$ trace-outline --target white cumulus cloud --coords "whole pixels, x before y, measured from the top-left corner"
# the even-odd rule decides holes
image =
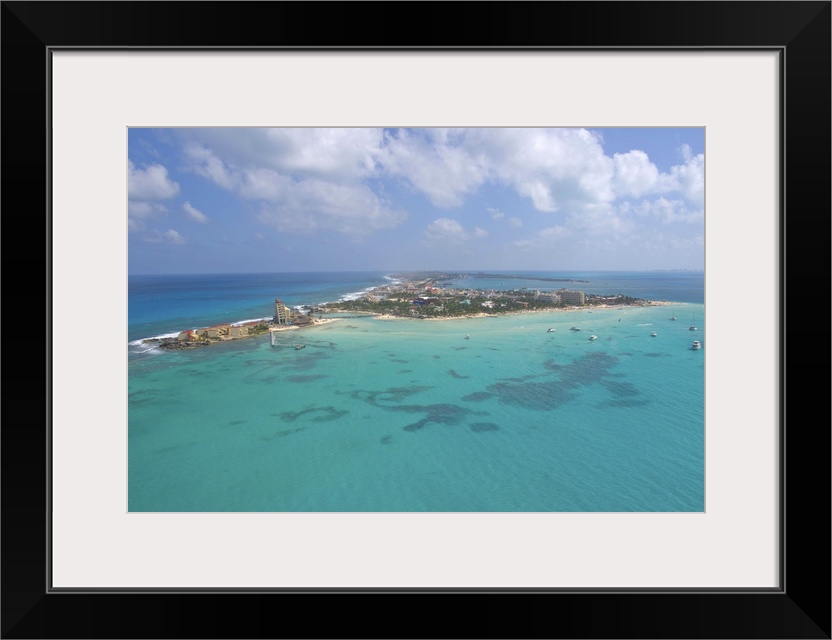
[[[465,143],[470,153],[486,159],[481,161],[487,167],[490,178],[511,187],[519,194],[529,199],[536,210],[550,212],[561,211],[578,203],[608,201],[614,196],[611,186],[613,171],[613,161],[604,154],[600,136],[584,129],[485,128],[481,129],[468,129]]]
[[[463,227],[456,219],[440,218],[429,224],[424,233],[426,237],[429,241],[457,244],[463,242],[468,236]]]
[[[392,129],[367,128],[185,129],[177,132],[189,170],[248,202],[258,221],[279,231],[300,233],[333,231],[357,237],[400,225],[408,218],[405,211],[390,202],[402,186],[439,209],[460,208],[476,194],[490,195],[485,189],[508,189],[521,197],[536,212],[548,214],[549,222],[486,206],[481,219],[505,222],[507,230],[528,229],[531,238],[542,227],[623,240],[650,216],[666,222],[699,222],[704,204],[704,154],[695,155],[687,145],[679,149],[679,164],[663,173],[642,149],[607,156],[600,133],[577,128],[434,128]],[[134,216],[135,223],[162,212],[146,206],[169,197],[176,185],[160,164],[138,169],[131,165],[131,193],[145,193]],[[425,239],[436,242],[459,243],[488,235],[484,227],[462,227],[462,215],[426,213]],[[207,216],[187,203],[182,208],[194,221],[206,222]]]
[[[704,204],[704,154],[694,155],[688,145],[684,145],[678,150],[685,164],[672,166],[669,173],[661,173],[642,150],[632,150],[627,153],[614,155],[615,171],[614,185],[617,195],[623,198],[638,198],[648,195],[677,194],[696,208],[701,208]]]
[[[260,222],[281,231],[308,233],[320,230],[332,230],[354,236],[363,236],[373,231],[396,226],[405,220],[406,215],[379,198],[370,188],[363,185],[346,185],[311,179],[295,182],[276,175],[270,186],[260,184],[257,191],[263,204],[257,217]]]
[[[185,153],[191,162],[191,169],[197,174],[207,178],[216,184],[228,190],[232,190],[239,184],[240,178],[237,172],[224,162],[209,148],[195,143],[186,146]]]
[[[350,152],[351,145],[366,138],[372,140],[373,136],[359,130],[256,130],[254,150],[247,155],[235,145],[225,158],[221,158],[218,151],[202,144],[190,143],[185,149],[193,171],[243,199],[260,203],[256,219],[263,224],[281,231],[303,233],[327,230],[358,236],[399,225],[406,219],[406,213],[392,206],[359,179],[375,170],[372,154]],[[275,155],[257,164],[255,160],[270,153]],[[282,149],[290,157],[282,157]],[[231,142],[225,139],[226,148]]]
[[[171,179],[166,168],[160,164],[152,164],[142,168],[136,167],[134,163],[128,159],[128,232],[135,232],[145,230],[144,221],[165,215],[168,211],[165,205],[160,202],[175,197],[180,191],[179,185]]]
[[[185,239],[176,231],[172,229],[168,229],[166,232],[162,232],[155,230],[149,235],[145,237],[145,241],[153,243],[161,243],[178,245],[185,244]]]
[[[675,166],[671,169],[671,175],[675,181],[674,185],[688,201],[701,208],[704,204],[704,154],[693,155],[692,151],[688,145],[682,145],[681,152],[686,164]]]
[[[554,225],[556,226],[548,227],[543,229],[538,232],[538,236],[545,239],[552,238],[561,238],[568,237],[570,234],[569,230],[564,226],[560,225]]]
[[[633,150],[626,153],[617,153],[613,156],[615,168],[615,184],[616,192],[621,195],[638,197],[653,190],[659,182],[659,170],[649,159],[646,153],[640,150]]]
[[[675,199],[671,200],[663,197],[660,197],[652,201],[644,201],[637,205],[630,207],[622,207],[622,210],[631,210],[638,215],[642,217],[653,218],[664,224],[670,224],[679,222],[684,223],[701,223],[704,218],[704,212],[700,209],[692,209],[681,199]]]
[[[209,221],[208,217],[202,212],[196,208],[186,201],[182,206],[182,207],[189,219],[205,224]]]
[[[154,164],[141,168],[137,168],[132,161],[128,160],[128,194],[130,199],[145,201],[165,200],[175,197],[179,192],[179,185],[169,178],[168,170],[162,165]]]
[[[385,172],[402,180],[416,190],[424,194],[435,206],[448,208],[461,205],[466,195],[475,192],[487,178],[487,160],[476,153],[472,153],[466,144],[467,130],[433,129],[403,129],[386,135],[385,153],[381,160]]]
[[[214,161],[221,158],[226,172],[231,168],[241,169],[258,167],[281,173],[308,177],[334,179],[339,182],[360,180],[376,174],[379,157],[384,154],[383,145],[384,131],[376,128],[299,128],[181,129],[178,133],[191,157],[198,160],[203,156],[203,170],[219,180],[223,179],[223,169]],[[215,160],[209,160],[207,150]]]
[[[160,203],[130,200],[128,203],[128,212],[129,218],[133,220],[140,219],[147,219],[158,218],[168,212],[168,208]]]

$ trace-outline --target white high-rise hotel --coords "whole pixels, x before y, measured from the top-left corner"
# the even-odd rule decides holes
[[[585,292],[581,291],[575,291],[564,289],[557,290],[557,292],[563,304],[583,306],[585,303]]]
[[[556,304],[561,303],[568,305],[572,305],[581,306],[585,305],[585,292],[581,291],[575,291],[564,289],[551,292],[545,292],[535,291],[534,299],[538,300],[542,300]]]

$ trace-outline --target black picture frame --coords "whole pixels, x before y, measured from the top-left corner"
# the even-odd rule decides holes
[[[2,508],[0,632],[3,638],[308,637],[826,638],[830,638],[830,439],[827,377],[817,380],[818,330],[797,326],[829,317],[808,308],[821,300],[828,308],[830,246],[830,2],[749,2],[320,3],[264,2],[2,2],[2,192],[4,244],[2,282],[9,335],[3,344]],[[50,192],[49,106],[50,52],[61,48],[122,49],[130,47],[203,50],[216,48],[441,49],[489,49],[770,50],[779,52],[783,84],[781,96],[780,343],[781,552],[779,588],[755,590],[435,590],[427,589],[236,591],[221,589],[158,592],[153,590],[55,592],[50,586],[48,534],[50,525],[50,343],[60,332],[49,320]],[[787,352],[787,338],[799,336],[802,344]]]

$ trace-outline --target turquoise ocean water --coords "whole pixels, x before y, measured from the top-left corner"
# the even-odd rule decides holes
[[[128,507],[131,512],[561,512],[704,511],[704,278],[703,273],[579,274],[585,291],[675,301],[672,306],[550,312],[444,321],[382,320],[370,317],[344,318],[330,324],[277,334],[275,348],[266,336],[224,343],[185,352],[152,350],[139,339],[218,322],[270,316],[275,296],[295,305],[333,300],[388,282],[384,274],[266,274],[227,276],[131,277],[129,284],[128,371]],[[535,274],[525,274],[524,287],[561,288],[562,283],[534,281]],[[701,352],[689,349],[694,338],[703,343]]]

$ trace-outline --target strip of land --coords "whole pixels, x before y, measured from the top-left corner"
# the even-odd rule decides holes
[[[279,298],[275,299],[275,310],[273,318],[184,330],[174,338],[151,338],[143,341],[167,349],[190,349],[225,341],[254,337],[276,332],[322,325],[340,319],[331,317],[324,318],[322,314],[348,314],[374,316],[377,320],[422,320],[437,321],[501,316],[507,314],[553,312],[583,309],[606,309],[680,304],[667,301],[652,301],[624,295],[603,295],[587,294],[583,291],[563,288],[552,291],[531,290],[527,288],[506,290],[449,288],[442,285],[449,280],[448,276],[420,276],[413,279],[404,279],[372,289],[356,299],[338,301],[310,307],[306,305],[293,309],[287,308]]]
[[[665,301],[651,301],[621,294],[609,295],[588,294],[583,291],[563,288],[556,290],[531,290],[527,288],[505,290],[466,288],[449,288],[442,285],[450,278],[446,276],[434,276],[411,280],[405,280],[378,287],[353,300],[343,300],[325,305],[327,312],[373,313],[380,319],[402,318],[427,320],[481,317],[487,317],[509,313],[547,311],[581,308],[607,308],[629,306],[648,306],[673,303]]]

